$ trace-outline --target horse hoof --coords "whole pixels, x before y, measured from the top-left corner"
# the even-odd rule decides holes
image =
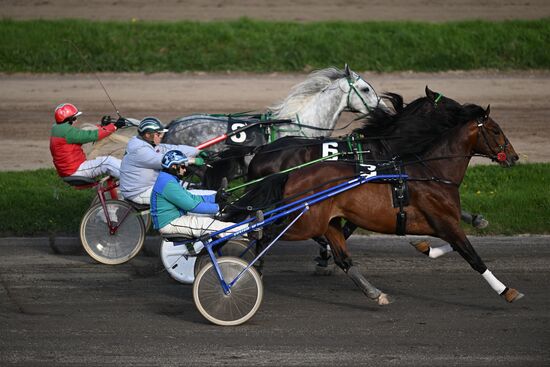
[[[502,295],[507,302],[511,303],[520,299],[524,297],[524,294],[521,293],[515,289],[511,288],[510,288]]]
[[[472,221],[472,226],[477,229],[483,229],[487,227],[488,227],[489,223],[482,215],[474,215]]]
[[[426,255],[428,255],[430,250],[430,245],[428,241],[424,240],[420,240],[416,241],[410,241],[410,244],[418,251]]]
[[[391,303],[391,301],[386,293],[381,293],[376,300],[379,306],[380,305],[387,305]]]
[[[334,266],[333,264],[331,265],[323,266],[317,265],[315,266],[314,275],[323,276],[329,276],[333,274],[334,270]]]

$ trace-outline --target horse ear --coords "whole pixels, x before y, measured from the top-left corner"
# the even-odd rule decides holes
[[[432,90],[431,91],[427,85],[426,84],[425,91],[426,95],[432,102],[435,101],[436,97],[434,92]]]
[[[489,104],[485,111],[485,115],[488,117],[490,113],[490,104]]]
[[[351,77],[351,72],[348,64],[346,62],[344,70],[345,71],[345,75],[349,77],[350,75]]]

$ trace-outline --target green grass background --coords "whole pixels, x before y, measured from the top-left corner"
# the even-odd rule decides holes
[[[550,69],[550,19],[523,21],[466,21],[434,24],[413,22],[328,22],[306,23],[253,21],[249,19],[224,22],[98,22],[82,20],[43,20],[21,21],[2,19],[0,23],[0,72],[143,72],[224,71],[285,72],[304,71],[347,63],[355,70],[392,71],[408,70],[429,71],[484,69],[508,70]],[[550,233],[550,164],[525,164],[506,170],[493,166],[477,166],[469,169],[461,189],[463,207],[486,216],[492,224],[481,232],[465,226],[468,233],[487,234]],[[94,194],[91,190],[78,191],[63,183],[51,169],[23,172],[0,172],[0,236],[17,235],[77,234],[79,223]]]
[[[525,233],[540,234],[550,234],[550,164],[521,164],[509,169],[504,169],[497,166],[476,166],[469,168],[461,189],[462,205],[466,210],[482,213],[490,222],[490,226],[484,230],[476,230],[466,224],[464,227],[468,233],[481,235],[496,234],[508,235]],[[0,236],[37,235],[53,234],[78,235],[79,224],[93,197],[94,190],[76,190],[66,184],[58,177],[53,169],[40,169],[42,170],[19,172],[0,172],[0,218]]]
[[[108,72],[219,71],[290,72],[324,68],[331,65],[342,66],[348,62],[353,70],[394,71],[404,70],[427,71],[485,69],[550,69],[550,19],[501,21],[466,21],[434,24],[414,22],[322,22],[313,23],[268,22],[245,19],[222,22],[98,22],[82,20],[47,20],[18,21],[5,19],[0,21],[0,72],[84,72],[97,71]],[[84,62],[78,51],[89,61]]]

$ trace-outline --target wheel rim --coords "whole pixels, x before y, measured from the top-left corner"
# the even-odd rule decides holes
[[[81,224],[81,239],[86,252],[93,258],[99,262],[106,264],[119,264],[127,261],[134,257],[142,247],[144,239],[144,226],[142,221],[135,211],[127,204],[121,201],[108,200],[106,204],[110,216],[114,216],[121,219],[128,210],[130,211],[124,220],[119,226],[115,233],[111,235],[107,225],[105,216],[101,203],[95,205],[87,212]]]
[[[196,307],[203,316],[212,323],[223,326],[239,325],[250,319],[257,311],[261,303],[263,296],[263,285],[260,276],[254,268],[249,268],[231,288],[231,291],[227,296],[223,291],[217,277],[213,264],[207,264],[198,274],[193,286],[193,295]],[[232,281],[242,270],[246,268],[247,263],[241,259],[230,257],[223,257],[217,260],[224,278],[228,282]]]
[[[255,259],[256,255],[254,248],[248,248],[249,244],[247,241],[239,240],[230,240],[225,244],[218,250],[214,252],[217,257],[224,256],[229,256],[243,259],[248,263]],[[209,257],[208,253],[203,251],[198,257],[195,263],[195,267],[194,271],[195,277],[201,269],[207,264],[211,262],[210,255]],[[218,255],[219,252],[222,255]]]

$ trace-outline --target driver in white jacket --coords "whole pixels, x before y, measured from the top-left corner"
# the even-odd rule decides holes
[[[195,147],[184,145],[160,144],[163,135],[167,130],[163,126],[160,120],[154,117],[146,117],[140,123],[138,127],[138,135],[131,138],[127,144],[126,151],[121,163],[120,170],[120,192],[124,198],[140,204],[149,204],[152,188],[162,168],[161,163],[162,157],[167,151],[174,150],[179,150],[189,157],[194,157],[200,152]],[[200,157],[198,162],[194,164],[200,163]]]

